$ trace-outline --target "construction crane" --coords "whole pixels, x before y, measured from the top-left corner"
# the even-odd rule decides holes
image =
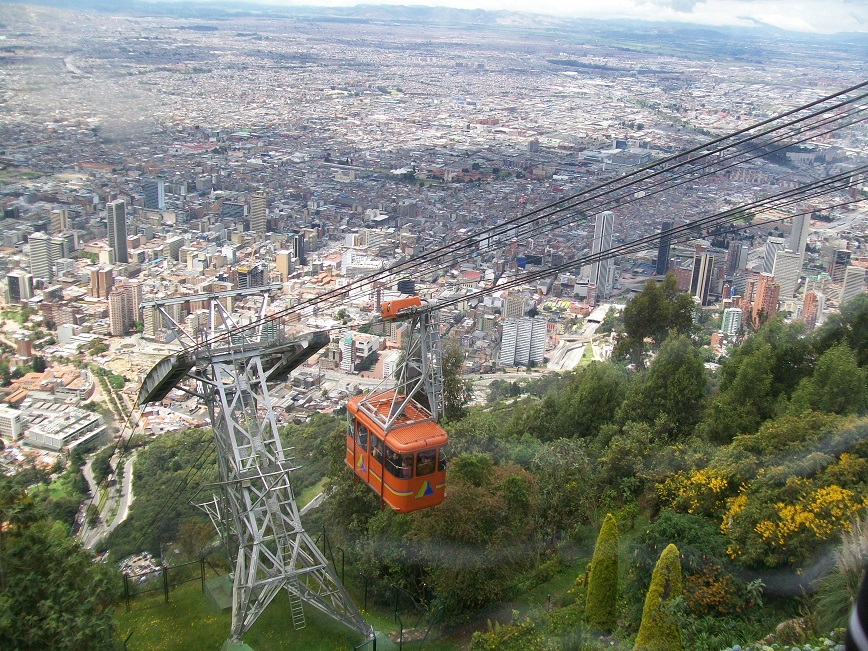
[[[228,550],[235,556],[230,636],[222,649],[243,649],[242,637],[279,592],[287,591],[291,618],[296,631],[306,625],[302,603],[309,604],[355,631],[367,641],[375,641],[374,631],[358,610],[324,556],[303,527],[289,477],[296,467],[281,442],[267,383],[284,377],[330,342],[327,332],[314,332],[292,338],[286,337],[282,323],[265,317],[269,294],[281,285],[266,286],[143,302],[141,307],[154,307],[181,343],[183,350],[158,362],[147,375],[139,392],[139,405],[160,401],[175,387],[199,397],[207,406],[216,442],[219,479],[211,499],[200,505],[212,520]],[[209,331],[202,340],[189,333],[169,315],[166,306],[191,301],[207,302],[210,318]],[[239,324],[220,299],[260,296],[259,315],[249,324]],[[195,389],[178,384],[187,379],[194,379]],[[203,346],[202,341],[218,342]]]

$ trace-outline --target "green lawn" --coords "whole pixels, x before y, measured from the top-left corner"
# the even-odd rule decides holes
[[[322,491],[325,483],[325,477],[317,483],[302,490],[300,494],[297,498],[297,503],[299,508],[303,508],[305,506]]]
[[[589,342],[584,348],[582,357],[579,362],[578,366],[581,367],[589,365],[594,359],[593,354],[593,345]]]
[[[219,649],[228,634],[231,615],[218,613],[209,606],[197,581],[172,589],[169,604],[164,603],[162,591],[131,599],[131,612],[127,614],[123,602],[118,605],[115,619],[118,639],[123,640],[132,631],[127,647],[129,651]],[[313,651],[334,651],[340,649],[352,649],[349,630],[306,605],[307,627],[300,631],[294,631],[288,615],[287,598],[282,594],[275,599],[243,640],[256,651],[303,649]],[[513,608],[524,614],[541,613],[550,594],[552,607],[559,605],[590,557],[593,544],[592,534],[589,530],[587,545],[583,545],[574,561],[547,581],[528,590],[514,592],[511,598],[464,626],[452,636],[427,642],[424,646],[417,644],[404,644],[405,650],[456,651],[466,647],[472,630],[485,628],[485,619],[500,619],[501,610],[506,621]],[[364,617],[377,631],[392,632],[398,630],[391,609],[370,603]],[[390,651],[397,646],[380,639],[377,646],[378,651]],[[350,591],[358,606],[362,606],[363,597],[356,585]],[[640,528],[621,536],[622,547],[626,547]],[[414,621],[404,621],[404,626],[411,627]],[[408,615],[405,620],[414,619]]]
[[[220,614],[209,606],[197,581],[173,588],[167,605],[162,592],[139,596],[131,600],[131,613],[126,613],[123,603],[118,605],[115,619],[118,640],[123,640],[132,631],[133,635],[127,644],[128,651],[161,650],[218,650],[228,636],[231,618],[229,614]],[[299,631],[293,631],[286,595],[279,594],[244,637],[244,641],[256,651],[284,650],[291,649],[318,651],[352,650],[349,630],[311,608],[306,607],[307,627]],[[353,642],[358,643],[357,636],[353,636]]]
[[[76,496],[65,474],[61,474],[58,478],[47,485],[41,484],[31,489],[34,493],[40,493],[47,490],[51,498],[57,499],[66,496],[76,497]]]

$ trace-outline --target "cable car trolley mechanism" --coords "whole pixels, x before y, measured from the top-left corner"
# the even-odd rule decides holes
[[[437,424],[443,408],[441,353],[437,313],[417,296],[384,302],[380,308],[383,320],[400,320],[409,323],[409,335],[402,351],[402,359],[394,378],[387,378],[371,392],[351,397],[347,405],[348,420],[345,461],[359,479],[366,482],[380,497],[382,502],[397,512],[405,513],[437,505],[444,500],[446,465],[444,446],[448,441],[447,433]]]

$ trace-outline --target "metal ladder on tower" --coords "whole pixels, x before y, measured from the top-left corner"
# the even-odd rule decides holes
[[[303,609],[303,602],[299,594],[300,587],[297,578],[286,586],[289,595],[290,611],[294,630],[300,630],[306,627],[306,621]]]

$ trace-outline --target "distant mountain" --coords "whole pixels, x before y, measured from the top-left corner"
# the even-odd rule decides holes
[[[849,45],[868,46],[868,33],[843,33],[832,35],[821,35],[787,31],[753,19],[753,27],[710,26],[676,22],[657,22],[634,20],[595,20],[519,12],[412,5],[386,5],[366,4],[342,7],[304,6],[278,6],[239,1],[235,2],[216,0],[205,2],[166,0],[26,0],[0,0],[0,4],[29,4],[60,8],[137,16],[167,16],[176,18],[217,21],[236,19],[240,17],[278,17],[314,21],[401,24],[425,24],[462,27],[537,28],[574,30],[578,27],[592,26],[598,32],[629,33],[634,36],[654,38],[664,36],[712,41],[745,38],[785,38],[789,41],[822,42],[845,42]]]

